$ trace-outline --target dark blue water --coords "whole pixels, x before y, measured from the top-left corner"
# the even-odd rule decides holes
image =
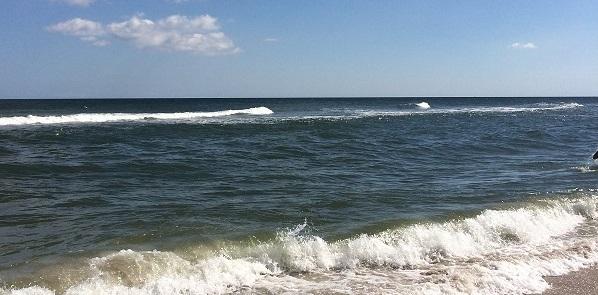
[[[220,247],[221,243],[259,243],[276,239],[280,232],[305,223],[311,235],[332,243],[366,234],[371,235],[420,223],[443,224],[453,219],[476,216],[485,209],[494,209],[506,204],[532,202],[536,199],[557,199],[598,188],[589,158],[598,146],[598,98],[341,98],[311,99],[176,99],[100,100],[0,100],[0,278],[7,286],[21,280],[18,286],[39,284],[33,269],[61,264],[70,259],[86,259],[123,249],[173,251],[198,247]],[[41,280],[40,286],[62,292],[71,285]],[[425,100],[431,105],[428,110],[415,104]],[[224,110],[243,110],[239,113],[216,113]]]

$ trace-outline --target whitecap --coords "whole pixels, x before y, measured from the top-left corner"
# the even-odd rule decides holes
[[[428,109],[432,106],[428,105],[430,104],[428,103],[424,101],[425,102],[421,102],[416,104],[419,108],[424,109]]]
[[[201,118],[210,118],[221,117],[244,114],[257,116],[262,115],[268,115],[274,112],[265,106],[245,109],[217,111],[213,112],[185,112],[163,113],[85,113],[64,115],[48,116],[40,116],[34,115],[6,117],[0,117],[0,126],[15,125],[38,125],[61,124],[84,123],[98,123],[128,121],[159,120],[185,120]]]
[[[124,250],[88,260],[90,276],[67,287],[64,294],[213,294],[236,293],[352,293],[451,294],[506,294],[541,293],[550,286],[542,277],[550,275],[561,275],[598,262],[597,212],[598,198],[593,195],[579,198],[535,201],[524,206],[481,211],[477,216],[437,223],[425,223],[390,229],[378,234],[362,234],[351,238],[335,241],[328,241],[319,236],[304,234],[305,222],[294,229],[283,231],[273,241],[252,243],[243,247],[225,247],[206,257],[192,258],[172,252]],[[31,286],[22,289],[4,290],[0,294],[55,294],[52,290],[39,286]],[[575,234],[581,228],[585,231],[583,235]]]

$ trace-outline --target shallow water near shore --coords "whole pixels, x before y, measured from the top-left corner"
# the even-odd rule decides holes
[[[598,190],[596,172],[590,158],[597,146],[598,98],[337,98],[333,99],[185,99],[0,101],[0,294],[216,294],[220,293],[409,294],[506,294],[539,293],[549,287],[543,276],[563,274],[598,262]]]

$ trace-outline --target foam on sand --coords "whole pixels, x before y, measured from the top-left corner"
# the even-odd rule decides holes
[[[486,210],[471,218],[449,220],[445,222],[418,224],[392,229],[376,234],[364,234],[338,241],[327,241],[319,236],[304,234],[305,224],[279,233],[275,240],[250,244],[240,247],[226,247],[209,255],[191,258],[181,253],[157,251],[140,251],[124,250],[87,261],[86,277],[75,280],[65,279],[64,294],[203,294],[240,293],[311,293],[438,294],[506,294],[539,293],[550,287],[543,276],[559,275],[588,266],[598,261],[598,225],[595,220],[598,216],[598,196],[586,196],[579,198],[535,201],[524,206],[498,210]],[[0,294],[55,294],[54,290],[41,286],[29,286],[19,289],[4,289]]]
[[[210,112],[187,112],[165,113],[85,113],[54,116],[38,116],[32,115],[26,116],[0,117],[0,126],[13,125],[41,125],[54,124],[77,123],[97,123],[127,121],[158,120],[186,120],[200,118],[207,118],[222,117],[241,114],[252,115],[268,115],[274,113],[266,107],[256,107],[245,109],[220,111]]]

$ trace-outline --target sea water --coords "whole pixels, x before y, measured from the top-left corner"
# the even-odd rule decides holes
[[[598,174],[590,160],[598,144],[598,98],[318,98],[262,99],[0,100],[0,294],[413,294],[537,294],[549,287],[543,276],[563,274],[598,262]]]

